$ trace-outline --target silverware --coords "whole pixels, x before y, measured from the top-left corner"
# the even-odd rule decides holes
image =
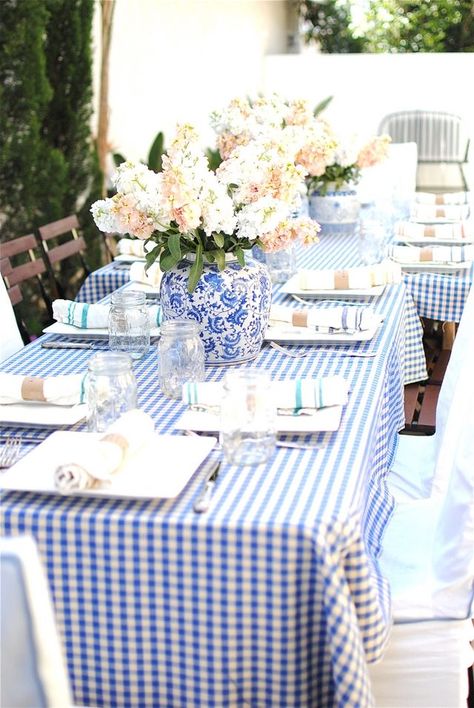
[[[84,349],[91,350],[95,347],[92,343],[78,342],[45,342],[41,343],[41,348],[52,349]]]
[[[204,489],[200,496],[193,505],[193,510],[197,513],[202,513],[208,510],[209,506],[221,465],[220,461],[215,464],[211,471],[206,478]]]
[[[0,469],[7,469],[13,465],[16,461],[18,457],[21,447],[21,435],[14,435],[7,438],[3,447],[0,453]]]

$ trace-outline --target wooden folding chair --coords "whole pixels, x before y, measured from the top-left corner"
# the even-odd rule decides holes
[[[38,236],[49,264],[51,275],[54,279],[60,297],[72,299],[85,278],[91,271],[84,256],[87,248],[84,237],[80,233],[80,225],[76,215],[72,215],[44,225],[38,228]],[[65,262],[74,257],[79,263],[79,269],[71,263],[64,267]]]
[[[41,249],[34,234],[28,234],[3,243],[1,247],[0,271],[5,283],[8,294],[12,303],[23,340],[27,343],[30,339],[33,327],[30,323],[38,314],[42,324],[51,324],[53,317],[51,300],[59,296],[54,282],[49,275],[48,266]]]

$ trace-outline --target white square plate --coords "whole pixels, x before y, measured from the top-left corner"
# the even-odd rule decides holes
[[[312,290],[302,289],[299,285],[299,276],[296,274],[283,284],[280,291],[289,294],[296,295],[303,298],[328,299],[353,298],[356,299],[364,297],[379,297],[385,289],[385,285],[380,285],[365,289],[316,289]]]
[[[145,258],[137,256],[130,254],[120,254],[114,257],[114,261],[118,262],[127,263],[141,262],[145,263],[146,262]]]
[[[447,264],[428,262],[406,263],[400,263],[402,271],[409,272],[422,272],[445,273],[453,273],[471,268],[472,264],[472,261],[464,261],[466,262],[454,263],[447,263]]]
[[[352,333],[343,332],[339,333],[321,333],[313,331],[309,328],[300,327],[282,326],[269,326],[266,331],[264,339],[284,343],[293,344],[304,344],[308,345],[317,344],[350,344],[356,342],[370,341],[374,336],[377,331],[378,326],[365,330]]]
[[[212,437],[196,437],[169,435],[154,435],[151,440],[132,457],[126,461],[113,479],[111,485],[103,488],[78,491],[70,494],[82,496],[133,498],[174,498],[181,492],[191,477],[208,455],[216,443],[216,439]],[[62,431],[56,431],[3,474],[0,479],[1,486],[5,489],[59,494],[54,485],[54,472],[59,464],[73,460],[73,449],[92,436],[101,437],[97,434]]]
[[[312,415],[286,416],[277,415],[276,424],[278,433],[303,433],[335,431],[339,428],[343,406],[338,405],[319,409]],[[219,414],[187,410],[175,424],[175,428],[179,430],[190,430],[202,432],[210,432],[215,433],[219,431],[220,425],[220,418]]]
[[[474,237],[460,238],[425,237],[408,237],[397,235],[395,241],[400,244],[406,243],[404,244],[439,245],[465,245],[474,243]]]
[[[80,404],[72,406],[62,406],[38,402],[30,402],[28,403],[21,403],[0,405],[0,423],[22,426],[49,427],[59,427],[73,425],[83,419],[87,413],[87,404]]]

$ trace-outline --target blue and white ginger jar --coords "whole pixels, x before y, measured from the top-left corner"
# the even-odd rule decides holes
[[[201,338],[204,346],[206,363],[227,364],[244,362],[254,359],[260,351],[269,318],[272,294],[272,284],[267,267],[253,259],[246,257],[246,267],[241,267],[236,260],[229,262],[224,271],[219,271],[216,264],[204,264],[204,270],[193,292],[189,293],[187,287],[191,263],[185,260],[162,276],[160,297],[162,310],[164,320],[177,319],[188,319],[197,321],[201,326]]]

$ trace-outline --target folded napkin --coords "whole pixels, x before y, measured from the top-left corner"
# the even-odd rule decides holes
[[[81,437],[80,445],[64,453],[64,461],[59,464],[55,471],[54,480],[56,488],[62,493],[106,486],[112,481],[114,475],[118,473],[123,462],[138,451],[152,437],[154,430],[154,424],[150,416],[143,411],[135,409],[125,413],[109,427],[101,437],[87,440]]]
[[[417,204],[436,205],[461,205],[469,203],[470,199],[470,193],[462,191],[463,192],[441,193],[439,194],[423,192],[415,192],[415,201]]]
[[[12,404],[22,402],[42,402],[61,406],[70,406],[84,402],[84,382],[85,374],[53,376],[44,378],[6,373],[0,373],[0,404]]]
[[[429,262],[442,264],[459,263],[473,260],[474,256],[474,245],[452,246],[446,246],[442,245],[436,246],[423,246],[425,247],[412,246],[394,245],[389,248],[389,255],[395,260],[401,263]]]
[[[324,333],[361,331],[371,329],[380,324],[382,317],[365,307],[349,306],[338,306],[327,308],[317,308],[295,309],[278,305],[272,305],[270,312],[270,326],[279,326],[283,324],[299,328],[305,328]]]
[[[463,220],[469,217],[470,212],[470,208],[469,204],[457,205],[444,205],[440,206],[421,204],[415,204],[412,209],[412,218],[422,222],[436,221],[438,219],[445,219],[453,221]]]
[[[149,285],[154,288],[159,288],[163,274],[159,267],[159,263],[154,263],[145,271],[145,264],[140,262],[131,263],[129,277],[130,281],[143,283]]]
[[[380,285],[401,282],[401,270],[397,264],[392,261],[386,260],[380,263],[368,266],[350,268],[343,270],[303,270],[299,272],[296,279],[299,286],[302,290],[332,290],[365,289]]]
[[[122,238],[118,241],[117,248],[119,254],[124,255],[132,255],[141,258],[145,258],[145,254],[144,241],[138,239]]]
[[[297,415],[303,413],[310,414],[320,408],[337,405],[346,405],[348,395],[348,382],[340,376],[332,376],[312,379],[302,379],[278,381],[273,381],[269,393],[273,398],[279,414]],[[188,382],[182,385],[182,402],[188,405],[217,410],[225,393],[224,387],[221,382],[206,382],[200,383]]]
[[[397,222],[395,229],[397,237],[420,238],[424,238],[461,239],[474,238],[474,221],[460,221],[458,222],[442,224],[427,224],[411,222]]]
[[[110,308],[110,304],[91,304],[59,299],[53,302],[53,316],[56,321],[83,329],[90,328],[106,329],[108,326],[108,317]],[[160,305],[150,305],[148,309],[151,327],[156,327],[160,325],[162,320],[162,315]]]

